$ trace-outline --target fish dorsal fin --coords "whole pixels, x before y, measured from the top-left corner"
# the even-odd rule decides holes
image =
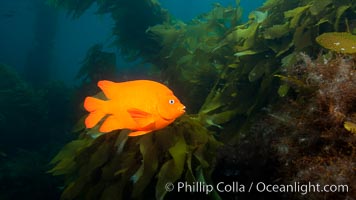
[[[127,111],[135,122],[138,124],[140,129],[151,130],[155,127],[155,122],[153,117],[152,114],[146,112],[136,108],[131,108],[127,110]]]
[[[105,96],[109,99],[118,99],[118,96],[120,88],[118,84],[114,82],[106,80],[103,80],[98,82],[98,87],[104,92]]]

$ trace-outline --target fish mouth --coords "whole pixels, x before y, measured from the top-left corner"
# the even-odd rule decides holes
[[[186,107],[184,105],[181,109],[181,112],[183,113],[187,112],[185,111]]]

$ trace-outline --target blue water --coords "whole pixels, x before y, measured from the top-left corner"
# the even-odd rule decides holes
[[[115,47],[109,47],[112,40],[111,34],[111,30],[113,26],[113,21],[109,15],[96,16],[95,12],[97,7],[93,7],[86,11],[79,19],[73,19],[63,10],[59,11],[56,21],[56,31],[53,40],[53,47],[50,53],[51,58],[49,63],[50,67],[49,79],[58,79],[70,84],[75,83],[74,79],[89,47],[97,43],[102,43],[107,48],[112,51],[116,51]],[[16,68],[20,73],[24,73],[23,70],[25,65],[29,58],[29,51],[38,44],[34,35],[34,27],[36,18],[35,13],[40,0],[14,0],[10,1],[6,0],[0,0],[0,23],[2,28],[0,34],[0,62]],[[167,9],[175,17],[186,22],[200,14],[207,12],[212,9],[213,3],[218,2],[225,6],[236,6],[235,0],[161,0],[162,7]],[[263,0],[250,1],[246,0],[242,0],[240,3],[243,8],[243,14],[245,20],[249,12],[255,9],[263,3]],[[126,63],[117,52],[117,66],[130,68],[136,63]]]
[[[181,180],[217,183],[221,181],[253,186],[262,183],[268,184],[269,192],[220,192],[217,196],[200,193],[198,197],[218,199],[219,194],[224,199],[338,199],[354,199],[355,190],[345,193],[310,193],[270,191],[281,183],[331,184],[356,186],[354,175],[355,163],[354,155],[355,141],[352,128],[356,122],[356,110],[355,55],[345,55],[342,43],[343,37],[334,33],[325,34],[332,39],[340,40],[340,54],[329,53],[314,36],[327,32],[344,31],[355,33],[356,21],[354,0],[338,1],[286,1],[270,10],[267,20],[261,24],[247,23],[235,29],[216,28],[216,23],[205,25],[203,34],[194,26],[188,26],[187,34],[173,42],[166,42],[174,31],[168,30],[165,43],[174,45],[166,51],[145,34],[146,28],[162,21],[143,17],[151,10],[137,4],[135,0],[66,0],[74,2],[89,2],[93,1],[123,3],[135,6],[126,16],[125,23],[119,22],[118,29],[128,40],[113,44],[115,37],[112,32],[115,22],[109,14],[98,15],[96,3],[77,18],[73,18],[65,9],[56,9],[43,3],[50,0],[0,0],[0,200],[57,200],[66,187],[76,200],[76,192],[96,199],[95,195],[111,196],[117,198],[113,187],[122,187],[121,181],[131,176],[130,182],[138,181],[138,185],[126,184],[125,192],[152,180],[141,194],[154,193],[154,185],[172,169],[173,175],[184,172]],[[98,93],[97,81],[104,79],[116,81],[131,80],[140,78],[159,80],[169,86],[186,107],[186,115],[162,133],[171,131],[177,135],[162,134],[162,138],[152,135],[149,139],[129,140],[131,146],[121,145],[127,140],[119,136],[115,141],[110,133],[96,140],[82,152],[83,141],[67,146],[70,154],[65,156],[53,174],[47,172],[54,165],[49,163],[66,144],[79,138],[94,136],[98,133],[95,129],[85,129],[84,117],[88,114],[83,105],[83,100]],[[151,0],[160,2],[161,6],[171,14],[174,22],[181,21],[188,23],[194,18],[212,10],[217,3],[223,6],[233,6],[239,1],[242,8],[242,23],[247,22],[249,14],[263,4],[264,0]],[[75,78],[90,50],[96,44],[101,44],[103,48],[90,57],[89,69],[81,74],[89,77],[87,82]],[[69,172],[67,177],[54,177],[55,172],[61,173],[61,164],[67,165],[64,170],[69,170],[68,157],[74,158],[79,171]],[[141,50],[144,57],[129,61],[119,49],[126,44],[129,50]],[[286,15],[283,19],[277,17],[299,10],[302,3],[310,10],[292,18]],[[188,190],[180,195],[174,192],[165,197],[198,199]],[[244,42],[245,33],[250,33],[258,28],[252,44],[249,36]],[[288,20],[300,25],[297,29],[284,27]],[[232,56],[241,49],[251,56]],[[140,99],[149,107],[154,107],[141,94]],[[126,99],[137,101],[137,96],[124,95]],[[210,52],[210,41],[215,45],[216,37],[219,43]],[[281,28],[282,33],[274,36],[275,27]],[[162,68],[149,71],[153,66],[147,60]],[[152,156],[154,162],[148,162],[148,173],[145,160]],[[218,146],[215,139],[223,143],[222,148],[214,149]],[[199,49],[200,41],[206,42],[206,47]],[[139,163],[145,163],[132,175]],[[184,171],[181,154],[185,157]],[[72,185],[71,178],[80,183]],[[199,121],[208,129],[198,126]],[[146,179],[152,174],[156,179]],[[171,188],[168,181],[165,190]],[[221,19],[230,28],[231,24]],[[159,148],[150,148],[151,143]],[[149,173],[156,169],[156,174]],[[319,5],[326,9],[318,9]]]
[[[202,13],[208,12],[209,11],[213,8],[213,4],[218,2],[220,4],[224,6],[236,6],[236,1],[234,0],[219,0],[221,1],[213,0],[162,0],[161,3],[162,7],[168,9],[170,13],[174,15],[175,17],[184,21],[188,21],[193,18]],[[265,1],[263,0],[256,0],[252,1],[246,0],[241,0],[240,2],[240,6],[243,7],[243,18],[246,19],[248,15],[248,13],[252,11],[261,5]]]
[[[0,39],[0,103],[0,200],[16,200],[20,199],[53,200],[58,199],[63,188],[63,183],[46,172],[49,168],[49,162],[62,147],[77,136],[72,130],[78,120],[85,115],[82,105],[85,93],[91,93],[90,88],[77,89],[82,86],[80,80],[75,79],[89,48],[98,43],[102,44],[105,50],[116,54],[116,65],[117,69],[136,70],[142,78],[142,68],[147,66],[139,61],[127,62],[120,54],[119,50],[112,45],[113,39],[112,30],[114,23],[110,15],[97,15],[95,5],[86,11],[81,17],[74,19],[63,9],[58,10],[43,3],[46,0],[0,0],[0,22],[1,26]],[[214,2],[218,2],[225,6],[235,6],[235,0],[161,0],[161,6],[166,9],[177,19],[186,22],[199,15],[212,9]],[[251,2],[244,0],[240,3],[244,8],[244,19],[248,14],[248,12],[256,8],[261,4],[262,0]],[[130,75],[131,80],[137,78]],[[20,75],[18,80],[16,73]]]

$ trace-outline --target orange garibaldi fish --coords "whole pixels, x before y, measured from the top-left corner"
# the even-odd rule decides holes
[[[146,80],[137,80],[118,83],[106,80],[98,81],[98,86],[104,93],[108,100],[102,100],[92,97],[86,97],[84,104],[84,108],[91,113],[85,120],[85,124],[87,128],[93,128],[106,116],[99,130],[99,131],[105,133],[115,130],[122,129],[129,129],[133,131],[128,136],[136,136],[141,135],[164,128],[185,112],[185,107],[178,99],[169,88],[162,84],[154,81]]]

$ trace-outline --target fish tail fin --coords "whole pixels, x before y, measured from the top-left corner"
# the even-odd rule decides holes
[[[104,107],[105,107],[105,102],[106,101],[91,97],[86,97],[85,101],[84,102],[84,107],[87,111],[91,112],[85,120],[86,129],[87,128],[92,128],[106,115]]]
[[[102,109],[103,105],[105,102],[106,101],[102,100],[92,97],[86,97],[84,103],[84,107],[87,111],[91,112],[96,111]]]

